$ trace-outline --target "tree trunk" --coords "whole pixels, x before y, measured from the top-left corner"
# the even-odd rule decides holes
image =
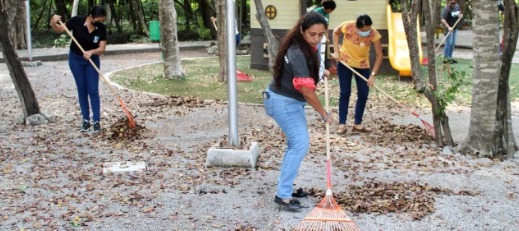
[[[215,15],[215,11],[213,5],[209,3],[209,0],[199,0],[200,7],[199,8],[199,12],[201,15],[204,27],[210,29],[211,31],[212,37],[215,38],[217,37],[217,32],[214,27],[210,18]]]
[[[437,13],[432,9],[437,9],[437,1],[430,2],[427,0],[423,0],[422,2],[425,24],[431,26],[426,26],[428,62],[429,86],[424,93],[424,94],[431,104],[432,108],[435,133],[435,140],[437,145],[441,147],[445,145],[454,146],[454,141],[453,141],[448,122],[449,120],[444,111],[440,109],[439,101],[435,93],[437,91],[436,64],[434,36],[434,32],[436,25],[434,21]]]
[[[71,16],[72,17],[76,16],[78,13],[79,0],[73,0],[73,4]]]
[[[144,32],[144,33],[149,35],[148,28],[147,30],[146,24],[143,13],[142,14],[141,2],[138,0],[132,0],[132,4],[131,5],[133,9],[130,10],[135,13],[131,14],[133,15],[135,23],[135,33],[139,33],[139,34]]]
[[[218,29],[217,33],[218,43],[218,51],[220,68],[220,72],[218,77],[218,81],[222,83],[227,82],[228,65],[227,56],[227,39],[226,35],[227,31],[226,24],[226,0],[215,0],[216,8],[217,19]]]
[[[180,78],[184,76],[184,72],[181,66],[181,61],[179,51],[177,31],[177,14],[175,9],[173,0],[160,0],[159,7],[160,28],[161,34],[160,38],[161,42],[164,61],[164,78]]]
[[[2,48],[3,56],[5,60],[19,98],[22,105],[22,109],[23,117],[25,118],[31,115],[37,114],[41,113],[37,99],[27,76],[12,44],[10,40],[9,35],[7,30],[0,30],[0,41]],[[0,28],[9,28],[8,21],[9,23],[9,18],[6,11],[6,4],[8,1],[4,0],[0,0]]]
[[[507,159],[513,158],[515,153],[518,149],[512,128],[512,124],[510,98],[509,78],[513,57],[516,49],[518,37],[518,21],[519,23],[517,4],[512,0],[504,0],[505,8],[505,14],[503,42],[504,44],[501,60],[501,67],[498,88],[496,120],[496,128],[494,134],[494,157],[502,159],[506,158]]]
[[[279,41],[278,40],[272,32],[271,28],[265,15],[264,9],[261,0],[254,0],[257,9],[256,18],[260,24],[264,32],[267,42],[268,46],[269,60],[268,67],[269,65],[269,70],[272,71],[273,69],[276,57],[277,54]]]
[[[56,8],[56,10],[55,14],[59,15],[63,17],[63,21],[65,21],[71,17],[69,13],[66,8],[66,4],[64,0],[54,0]],[[87,8],[90,9],[90,8],[91,7]]]
[[[474,17],[473,30],[475,35],[473,50],[474,58],[472,98],[472,104],[469,131],[464,143],[460,148],[460,151],[471,152],[481,157],[491,157],[493,152],[493,142],[494,130],[496,127],[497,93],[499,78],[495,77],[499,75],[500,63],[498,54],[498,19],[496,11],[496,3],[493,1],[474,1]]]
[[[5,2],[9,7],[6,8],[7,13],[9,20],[9,27],[7,27],[8,32],[13,46],[15,50],[18,49],[23,49],[27,48],[25,35],[26,23],[25,14],[26,16],[25,7],[25,2],[17,0],[5,0]],[[2,28],[2,30],[6,30],[6,28]]]
[[[410,14],[407,9],[407,0],[401,0],[402,8],[402,19],[406,35],[409,52],[411,68],[412,72],[413,82],[414,89],[421,89],[425,87],[422,81],[422,72],[419,54],[419,47],[422,44],[418,44],[417,35],[418,15],[421,8],[421,1],[413,1]]]

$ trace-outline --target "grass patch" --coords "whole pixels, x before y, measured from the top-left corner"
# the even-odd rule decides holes
[[[218,57],[183,60],[182,63],[186,76],[180,79],[166,79],[162,77],[163,69],[162,64],[152,64],[129,69],[117,72],[112,75],[112,80],[119,84],[132,89],[166,95],[189,96],[205,99],[228,100],[228,83],[219,83],[217,79],[219,71]],[[272,79],[272,75],[267,71],[250,69],[250,56],[237,56],[237,69],[252,76],[253,82],[237,82],[237,92],[238,102],[247,103],[262,103],[261,93]],[[377,86],[385,91],[396,99],[411,105],[429,105],[428,100],[412,89],[411,81],[399,81],[395,75],[382,75],[377,76]],[[458,105],[470,105],[472,90],[471,82],[473,67],[472,60],[458,59],[458,64],[450,66],[458,73],[465,73],[464,78],[467,78],[467,85],[462,87],[454,102]],[[513,63],[510,79],[511,100],[516,101],[519,96],[519,65]],[[332,90],[331,105],[335,107],[338,103],[338,96],[334,96],[336,91],[338,95],[338,82],[336,79],[329,82]],[[447,72],[438,65],[438,76],[439,85],[447,84],[441,74]],[[380,94],[374,89],[370,94]],[[427,70],[424,66],[424,73],[427,74]]]

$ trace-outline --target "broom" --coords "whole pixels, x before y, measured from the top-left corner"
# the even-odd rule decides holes
[[[413,115],[419,119],[420,119],[426,130],[428,134],[434,138],[435,136],[435,131],[434,126],[430,124],[423,119],[422,119],[420,115],[404,105],[393,97],[375,85],[374,86],[375,88],[381,92],[400,106],[408,111]],[[343,61],[339,62],[344,65],[358,76],[367,82],[367,78],[362,75],[354,69],[352,68]]]
[[[325,196],[322,200],[304,219],[294,230],[297,231],[315,230],[324,231],[355,231],[360,230],[353,221],[341,208],[333,197],[331,179],[331,165],[330,142],[330,125],[326,122],[326,147],[327,161],[326,165],[327,185],[327,190]],[[325,89],[325,105],[326,111],[329,111],[329,100],[328,77],[324,77]]]
[[[120,97],[113,88],[108,82],[104,76],[95,64],[91,59],[88,60],[94,68],[98,73],[101,78],[116,97],[120,104],[124,112],[128,119],[129,125],[130,128],[134,129],[136,126],[134,120],[134,118],[130,112],[129,112],[124,103]],[[85,52],[85,51],[73,35],[64,24],[60,21],[59,20],[58,25],[64,28],[66,32],[83,53]]]

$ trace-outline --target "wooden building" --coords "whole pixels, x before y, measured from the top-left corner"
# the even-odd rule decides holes
[[[382,64],[380,72],[396,74],[398,72],[390,66],[388,51],[389,42],[388,35],[388,21],[393,17],[388,17],[388,13],[387,8],[390,0],[336,0],[337,7],[330,15],[329,31],[330,39],[334,39],[331,35],[334,28],[344,21],[355,20],[360,14],[367,14],[373,19],[373,26],[383,35],[381,40],[384,54],[384,60]],[[294,0],[261,0],[271,28],[276,36],[281,40],[287,30],[294,26],[299,18],[307,11],[306,1]],[[266,46],[267,46],[263,31],[255,16],[257,12],[254,1],[251,1],[251,68],[266,70],[268,69],[268,59]],[[374,64],[375,55],[375,51],[372,47],[371,63]],[[331,40],[329,46],[329,52],[333,49]]]

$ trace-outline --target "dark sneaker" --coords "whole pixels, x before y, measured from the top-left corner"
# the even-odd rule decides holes
[[[458,63],[456,60],[452,59],[451,58],[450,62],[456,64],[454,63]]]
[[[306,192],[301,188],[300,188],[295,191],[297,192],[292,193],[292,197],[294,197],[301,198],[306,197],[308,196],[308,192]]]
[[[100,132],[101,129],[99,121],[95,121],[97,122],[94,122],[93,127],[94,132]]]
[[[287,210],[292,211],[299,212],[302,207],[299,201],[295,199],[291,199],[288,203],[284,201],[280,198],[276,196],[274,202],[282,207]]]
[[[84,132],[88,131],[91,125],[90,125],[89,121],[84,120],[83,124],[81,128],[81,131]]]

